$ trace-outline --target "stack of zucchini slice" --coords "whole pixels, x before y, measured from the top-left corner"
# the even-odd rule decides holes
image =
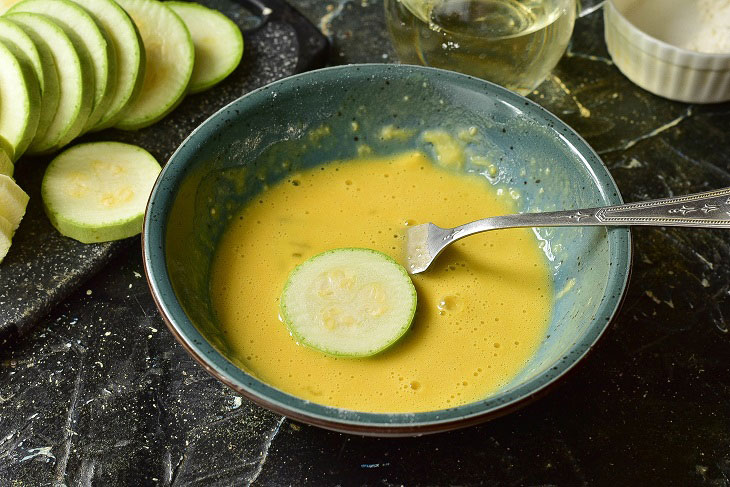
[[[238,27],[221,13],[195,3],[145,0],[23,0],[7,8],[12,0],[0,0],[0,10],[8,8],[0,19],[0,132],[11,146],[13,160],[17,160],[23,153],[40,154],[56,151],[83,133],[113,127],[132,131],[153,124],[174,109],[187,93],[196,93],[211,87],[229,75],[241,61],[244,40]]]
[[[12,166],[23,154],[36,155],[56,152],[84,133],[115,127],[125,130],[137,130],[157,122],[173,110],[188,93],[196,93],[212,87],[231,73],[241,61],[244,40],[239,29],[228,17],[196,3],[143,0],[0,0],[0,144],[0,174],[12,182]],[[11,198],[8,181],[0,179],[0,258],[4,257],[5,237],[9,240],[18,224],[6,223]],[[111,157],[108,145],[98,147],[105,159]]]

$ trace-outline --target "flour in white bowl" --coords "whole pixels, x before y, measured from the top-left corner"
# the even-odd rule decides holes
[[[699,15],[699,23],[696,35],[692,36],[683,43],[680,47],[700,52],[709,53],[730,53],[730,0],[695,0]]]

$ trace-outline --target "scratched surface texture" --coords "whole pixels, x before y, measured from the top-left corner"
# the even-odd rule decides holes
[[[200,486],[219,485],[683,485],[729,486],[730,474],[730,232],[671,229],[639,229],[634,232],[636,255],[633,275],[623,310],[593,354],[551,394],[519,412],[480,426],[446,434],[411,439],[373,439],[336,434],[283,419],[240,398],[203,372],[171,338],[155,309],[143,279],[138,244],[131,247],[47,316],[28,337],[0,350],[0,485]],[[574,126],[601,153],[628,202],[730,186],[730,105],[689,105],[662,100],[633,86],[609,61],[603,39],[600,12],[580,20],[569,52],[550,79],[530,96]],[[380,1],[292,1],[333,40],[332,62],[391,61],[394,56],[385,35]]]

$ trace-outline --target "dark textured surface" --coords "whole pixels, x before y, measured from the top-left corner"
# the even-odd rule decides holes
[[[0,351],[0,485],[280,485],[730,485],[730,232],[648,228],[634,231],[636,251],[634,271],[624,307],[594,352],[552,393],[520,411],[486,424],[451,433],[411,439],[372,439],[337,434],[285,420],[237,397],[201,370],[172,339],[155,310],[142,275],[138,241],[43,320],[30,336]],[[667,196],[730,185],[730,104],[694,106],[662,100],[633,86],[609,61],[603,41],[600,13],[581,20],[569,54],[532,97],[579,130],[602,155],[628,201]],[[383,27],[380,1],[342,1],[332,6],[317,0],[293,1],[334,39],[333,62],[390,60],[392,55]]]
[[[24,158],[18,162],[15,176],[18,182],[31,197],[27,213],[15,237],[10,251],[0,268],[0,341],[10,335],[24,334],[56,304],[132,242],[121,242],[85,245],[59,235],[44,216],[40,195],[40,184],[44,169],[51,158]],[[194,128],[220,108],[248,91],[296,72],[298,47],[295,31],[286,23],[273,21],[267,23],[260,29],[245,33],[244,60],[229,78],[211,90],[187,97],[173,113],[151,127],[139,131],[129,132],[109,130],[87,136],[80,140],[114,140],[140,145],[152,153],[163,164],[182,141]],[[207,4],[223,10],[244,29],[251,24],[252,14],[228,0],[208,0]]]

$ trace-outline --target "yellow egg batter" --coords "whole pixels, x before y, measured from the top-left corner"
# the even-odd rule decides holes
[[[297,344],[278,317],[279,295],[290,271],[299,263],[325,250],[343,247],[365,247],[382,251],[403,263],[405,226],[431,221],[446,228],[484,217],[514,212],[505,197],[500,198],[484,177],[438,166],[418,151],[396,156],[331,163],[296,174],[267,189],[242,210],[221,239],[211,270],[211,301],[226,338],[240,365],[259,379],[290,394],[324,405],[370,412],[414,412],[443,409],[485,398],[510,381],[524,366],[544,336],[550,311],[552,291],[546,259],[530,229],[507,230],[474,236],[458,242],[441,255],[428,272],[412,277],[418,293],[418,308],[411,329],[395,346],[369,358],[335,358]]]

